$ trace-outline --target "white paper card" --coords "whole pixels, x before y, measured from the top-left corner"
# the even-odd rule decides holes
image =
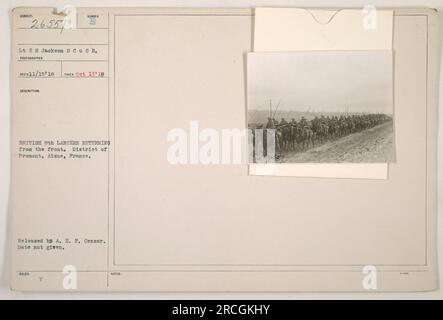
[[[353,9],[331,10],[317,10],[294,8],[255,8],[254,38],[254,52],[288,51],[331,50],[392,50],[393,14],[392,10],[377,10],[369,9],[365,10]],[[248,171],[252,175],[266,175],[312,177],[347,178],[388,179],[388,163],[364,163],[350,165],[346,164],[289,164],[273,166],[276,169],[268,168],[264,165],[251,164]]]

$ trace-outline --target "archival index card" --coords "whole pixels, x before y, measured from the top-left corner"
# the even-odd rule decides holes
[[[396,162],[389,165],[389,179],[328,179],[278,176],[268,177],[248,175],[248,162],[236,161],[234,138],[247,129],[245,56],[253,50],[254,9],[203,9],[83,8],[70,7],[58,13],[51,8],[16,8],[11,12],[12,32],[12,183],[11,187],[12,247],[11,287],[15,290],[40,291],[183,291],[193,292],[374,291],[399,291],[430,290],[436,287],[435,222],[436,97],[438,78],[437,14],[431,10],[395,10],[393,44],[395,54],[394,93]]]

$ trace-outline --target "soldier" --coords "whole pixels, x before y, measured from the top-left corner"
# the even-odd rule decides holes
[[[323,125],[327,125],[328,123],[326,117],[323,115],[321,115],[320,119],[320,123]]]
[[[275,124],[274,120],[270,117],[268,117],[268,121],[266,125],[266,129],[275,129]]]
[[[288,124],[286,120],[283,118],[281,118],[281,120],[279,124],[279,126],[283,127],[284,126]]]
[[[308,124],[308,123],[305,117],[302,116],[300,121],[300,125],[303,127],[307,126]]]
[[[311,121],[312,127],[314,131],[318,131],[320,126],[321,126],[321,123],[319,118],[317,117],[319,116],[315,116],[313,120]]]
[[[272,118],[272,119],[274,123],[274,127],[277,127],[279,123],[278,122],[275,118]]]

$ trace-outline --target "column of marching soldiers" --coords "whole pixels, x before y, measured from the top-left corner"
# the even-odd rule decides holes
[[[290,150],[299,151],[304,151],[319,144],[338,139],[348,135],[366,130],[392,119],[388,115],[378,114],[361,114],[333,116],[326,115],[316,116],[308,121],[304,116],[297,122],[294,117],[288,122],[284,117],[279,121],[272,117],[268,117],[267,123],[256,128],[263,128],[264,142],[266,143],[267,130],[273,130],[275,137],[275,146],[277,151],[286,151]]]

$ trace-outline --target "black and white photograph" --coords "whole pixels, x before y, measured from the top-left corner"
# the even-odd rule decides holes
[[[254,156],[251,162],[302,163],[388,163],[395,162],[393,90],[393,51],[383,50],[381,51],[325,51],[250,53],[247,60],[248,116],[248,127]]]

